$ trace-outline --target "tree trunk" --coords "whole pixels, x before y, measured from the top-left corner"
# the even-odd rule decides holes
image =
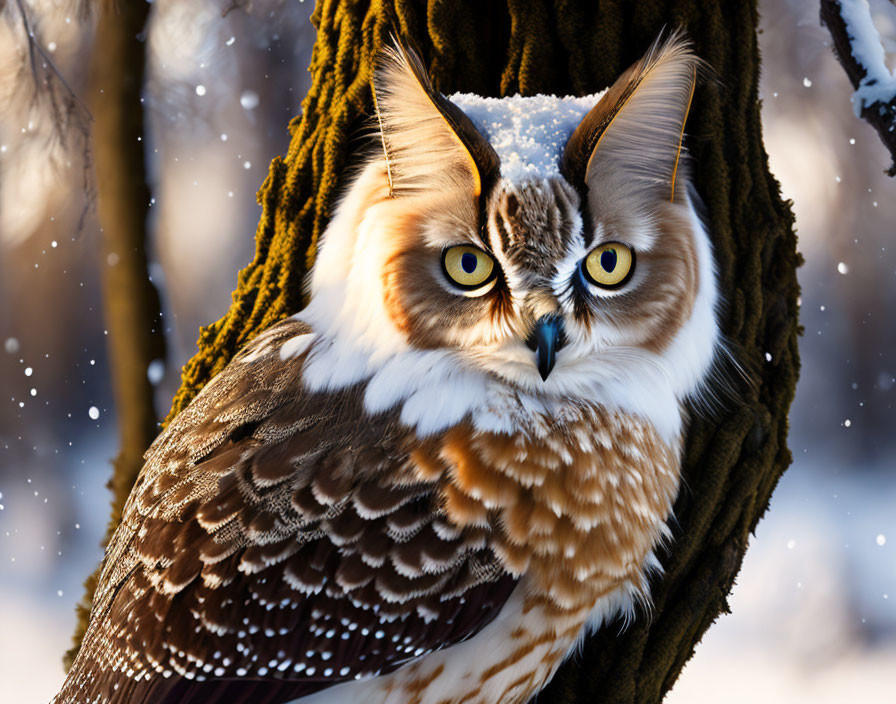
[[[488,3],[464,0],[320,0],[314,16],[319,33],[312,60],[313,83],[300,116],[290,124],[292,139],[287,157],[274,159],[258,199],[264,210],[257,231],[256,258],[243,270],[227,316],[201,331],[199,353],[188,363],[169,418],[177,414],[246,342],[266,326],[302,308],[302,282],[358,139],[352,139],[370,113],[372,60],[394,31],[419,48],[437,87],[445,94],[460,90],[486,95],[591,93],[607,87],[666,28],[683,27],[717,76],[699,86],[688,125],[688,146],[694,158],[695,183],[706,204],[726,306],[721,321],[732,352],[753,383],[743,384],[711,418],[697,413],[688,434],[683,489],[675,507],[675,541],[662,560],[666,574],[654,581],[652,616],[642,615],[621,634],[618,625],[608,625],[586,643],[582,657],[573,658],[562,668],[538,702],[657,702],[668,691],[705,630],[727,608],[726,599],[755,526],[767,506],[772,490],[791,458],[786,445],[787,415],[798,373],[797,255],[792,215],[768,169],[762,140],[757,85],[759,70],[756,0],[656,0],[633,3],[621,0],[510,0]]]
[[[153,386],[148,377],[149,366],[155,359],[164,361],[165,347],[159,296],[148,275],[147,220],[150,196],[146,173],[142,94],[145,70],[145,28],[152,5],[141,0],[102,0],[90,66],[90,105],[95,120],[91,136],[102,247],[103,303],[120,447],[109,486],[113,493],[111,516],[107,539],[120,522],[122,508],[143,464],[143,454],[158,433],[158,417],[154,409]],[[75,638],[75,648],[66,655],[66,663],[72,662],[86,624],[96,574],[86,582],[87,596],[79,608],[79,622]]]

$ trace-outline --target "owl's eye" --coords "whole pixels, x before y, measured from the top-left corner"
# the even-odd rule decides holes
[[[462,245],[445,249],[442,254],[442,266],[445,274],[449,281],[469,295],[480,295],[485,293],[489,290],[497,275],[497,269],[493,258],[482,250],[472,246]]]
[[[627,282],[634,270],[635,259],[634,252],[630,247],[618,242],[610,242],[602,245],[593,250],[585,259],[582,266],[582,271],[586,279],[591,283],[603,288],[616,288]]]

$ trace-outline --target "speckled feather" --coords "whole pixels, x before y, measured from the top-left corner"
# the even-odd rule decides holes
[[[304,356],[281,359],[281,343],[309,332],[304,323],[288,319],[264,334],[238,356],[155,443],[107,554],[90,629],[81,653],[57,702],[178,702],[230,691],[219,680],[241,677],[233,688],[259,702],[271,688],[280,702],[343,680],[389,671],[422,654],[471,636],[495,615],[517,580],[501,570],[486,543],[487,529],[457,529],[440,510],[439,476],[422,479],[410,456],[419,446],[391,413],[364,419],[356,388],[334,395],[295,394]]]

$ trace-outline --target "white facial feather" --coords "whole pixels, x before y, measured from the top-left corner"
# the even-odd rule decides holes
[[[335,389],[351,385],[370,378],[380,364],[410,349],[384,310],[382,284],[379,275],[383,260],[383,242],[368,211],[370,202],[387,189],[382,163],[373,163],[363,170],[337,209],[325,233],[311,276],[311,300],[308,306],[294,317],[310,325],[321,338],[311,351],[304,370],[304,381],[311,390]]]
[[[692,313],[662,356],[662,366],[667,370],[673,385],[673,391],[679,398],[693,398],[704,392],[707,375],[722,344],[717,316],[720,303],[720,296],[718,291],[716,266],[709,237],[689,198],[687,207],[695,237],[699,266],[699,286]]]

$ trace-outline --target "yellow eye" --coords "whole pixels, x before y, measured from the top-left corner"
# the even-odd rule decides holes
[[[455,286],[466,291],[480,289],[495,278],[497,271],[493,258],[480,249],[470,246],[463,245],[447,248],[442,255],[442,265],[446,276]]]
[[[604,244],[596,248],[586,257],[582,269],[583,273],[588,281],[603,288],[616,288],[627,282],[634,270],[635,259],[633,250],[624,244],[613,242]]]

